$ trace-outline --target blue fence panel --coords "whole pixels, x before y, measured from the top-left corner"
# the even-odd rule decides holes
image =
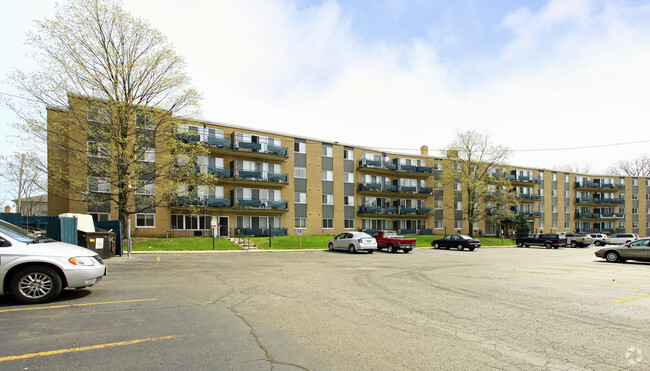
[[[74,245],[78,245],[77,219],[73,217],[68,218],[60,217],[60,226],[61,236],[60,241],[69,243]]]

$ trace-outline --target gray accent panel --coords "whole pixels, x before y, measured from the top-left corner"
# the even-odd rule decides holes
[[[349,172],[353,173],[355,169],[354,168],[354,161],[352,160],[344,160],[344,172]]]
[[[434,216],[435,220],[443,220],[443,210],[435,210],[434,212]]]
[[[305,204],[295,204],[295,217],[301,217],[306,218],[307,216],[307,205]]]
[[[438,200],[439,199],[443,199],[443,191],[441,190],[435,190],[434,193],[434,199]]]
[[[334,216],[334,206],[332,205],[324,205],[323,204],[322,209],[323,218],[333,218]]]
[[[344,183],[344,195],[353,196],[354,194],[355,188],[355,184],[353,183]]]
[[[463,211],[454,210],[454,219],[457,220],[462,220],[463,218]]]
[[[347,219],[354,219],[355,215],[355,207],[353,206],[345,206],[344,209],[344,218]]]
[[[551,182],[552,184],[552,188],[553,190],[557,190],[557,181],[553,181]]]
[[[558,220],[558,215],[557,213],[553,213],[552,216],[552,221],[557,222]]]
[[[322,184],[322,194],[333,194],[333,182],[331,181],[323,181]]]
[[[439,181],[441,179],[442,175],[442,171],[436,170],[434,170],[434,179],[435,181]]]
[[[333,170],[333,158],[329,157],[322,157],[322,166],[323,170]]]
[[[303,192],[303,193],[307,191],[306,183],[306,179],[298,178],[296,179],[294,179],[294,188],[295,192]]]
[[[306,162],[306,154],[299,153],[295,153],[294,156],[294,166],[297,167],[307,167]]]

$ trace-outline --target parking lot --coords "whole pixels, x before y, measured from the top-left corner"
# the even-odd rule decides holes
[[[610,264],[594,256],[595,247],[550,249],[532,248],[481,248],[473,252],[449,250],[417,249],[409,254],[377,252],[373,254],[320,251],[262,251],[179,254],[142,254],[108,259],[108,277],[90,290],[65,290],[54,303],[31,306],[15,305],[8,297],[0,297],[0,369],[66,369],[244,369],[249,370],[400,369],[479,370],[490,369],[649,369],[650,361],[650,263]]]

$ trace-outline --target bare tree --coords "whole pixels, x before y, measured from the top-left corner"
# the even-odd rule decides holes
[[[608,173],[612,175],[644,176],[650,176],[650,159],[647,154],[645,154],[631,160],[621,160],[619,161],[608,169]]]
[[[506,162],[510,155],[510,151],[506,146],[493,144],[488,134],[483,134],[473,131],[457,132],[455,140],[444,149],[444,155],[454,163],[454,171],[446,172],[442,182],[448,183],[453,182],[459,183],[465,196],[463,208],[463,213],[469,223],[469,234],[473,236],[473,224],[481,220],[496,222],[513,216],[510,208],[517,204],[517,195],[510,191],[511,185],[506,172]]]
[[[0,160],[3,166],[2,173],[5,180],[9,186],[9,194],[11,198],[15,200],[16,210],[24,215],[33,215],[34,202],[33,197],[38,193],[45,191],[45,180],[42,163],[41,159],[32,154],[20,153],[15,153],[8,156],[0,156]]]
[[[15,104],[11,106],[23,119],[20,128],[48,147],[49,194],[66,200],[102,204],[111,203],[117,206],[120,220],[125,223],[129,215],[149,209],[168,201],[175,188],[170,180],[176,165],[174,154],[184,153],[191,157],[203,152],[200,146],[187,145],[176,138],[172,121],[175,116],[197,114],[199,94],[191,87],[184,60],[175,53],[165,37],[146,22],[125,12],[118,0],[71,0],[64,6],[58,6],[53,18],[35,22],[35,30],[27,35],[27,43],[35,49],[34,59],[42,69],[35,73],[16,72],[10,77],[14,84],[28,97],[47,106],[47,117]],[[184,161],[191,168],[192,161]],[[153,186],[156,192],[148,192]]]

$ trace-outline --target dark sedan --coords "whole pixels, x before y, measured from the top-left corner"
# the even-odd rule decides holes
[[[460,251],[464,250],[466,248],[471,251],[481,246],[481,244],[479,240],[469,236],[460,234],[455,234],[451,235],[448,235],[441,239],[432,241],[431,245],[437,249],[442,248],[449,249],[453,247]]]

